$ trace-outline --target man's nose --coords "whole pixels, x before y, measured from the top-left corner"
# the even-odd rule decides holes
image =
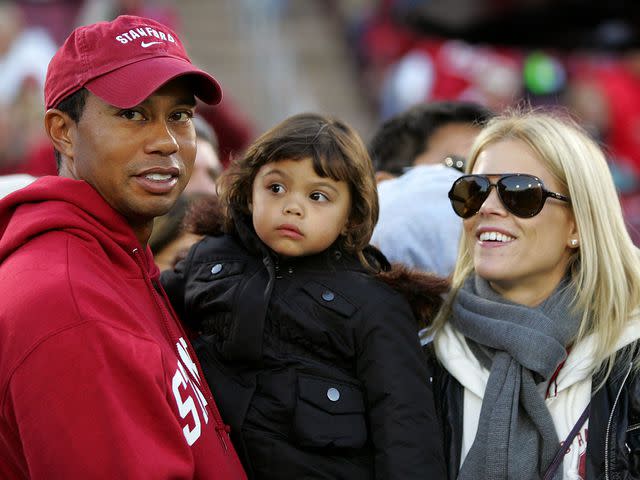
[[[146,149],[146,153],[157,153],[166,156],[173,154],[179,151],[179,144],[175,134],[172,130],[170,125],[167,121],[159,120],[152,125],[152,130]]]

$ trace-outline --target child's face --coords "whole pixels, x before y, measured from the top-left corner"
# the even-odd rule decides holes
[[[346,230],[351,208],[351,197],[349,187],[346,182],[318,176],[313,168],[312,160],[308,158],[299,161],[285,160],[269,163],[261,167],[253,182],[252,204],[251,208],[254,227],[260,239],[276,253],[286,256],[302,256],[318,253],[328,248]]]

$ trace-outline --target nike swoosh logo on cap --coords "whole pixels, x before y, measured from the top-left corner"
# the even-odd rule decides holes
[[[163,42],[156,42],[158,41],[152,42],[147,43],[143,41],[142,43],[141,41],[141,45],[143,48],[147,48],[153,45],[157,44],[161,44]]]

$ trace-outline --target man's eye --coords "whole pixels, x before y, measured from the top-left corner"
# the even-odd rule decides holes
[[[328,196],[320,192],[313,192],[310,196],[311,199],[315,201],[321,202],[325,202],[329,201],[329,200]]]
[[[144,120],[144,117],[141,112],[140,112],[133,110],[123,110],[120,114],[122,117],[128,120]]]
[[[173,113],[171,117],[173,121],[181,122],[185,122],[193,118],[193,112],[189,111],[179,111],[181,112],[177,112]]]

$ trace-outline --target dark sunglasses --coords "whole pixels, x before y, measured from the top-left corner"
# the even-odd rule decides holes
[[[551,197],[569,203],[569,197],[546,190],[542,181],[533,175],[523,174],[497,174],[481,175],[473,174],[459,177],[453,184],[448,194],[454,211],[459,216],[466,219],[476,214],[488,197],[492,186],[496,188],[499,197],[506,210],[518,217],[529,218],[538,214],[542,209],[547,198]],[[489,176],[500,176],[496,183],[491,183]]]

